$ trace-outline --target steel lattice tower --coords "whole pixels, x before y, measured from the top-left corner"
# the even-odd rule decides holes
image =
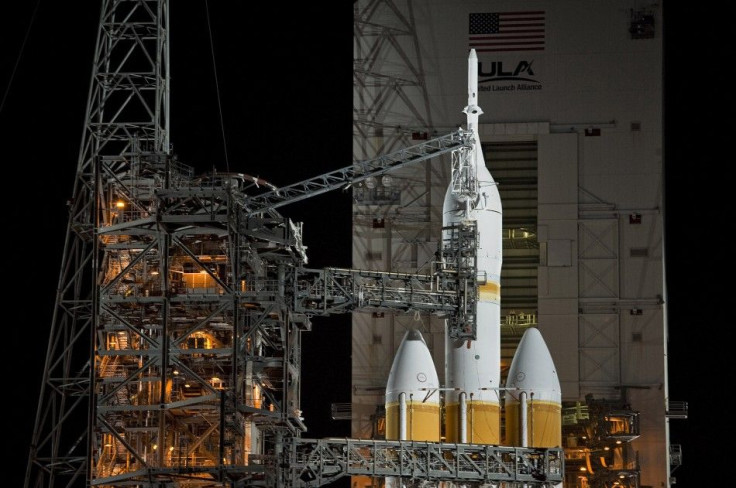
[[[53,486],[79,483],[89,472],[89,450],[94,448],[95,439],[89,436],[90,393],[95,380],[93,364],[90,360],[90,337],[97,318],[94,275],[99,272],[100,250],[96,245],[99,221],[110,217],[100,213],[102,166],[118,174],[126,171],[132,155],[144,149],[164,160],[169,145],[168,122],[168,77],[167,4],[165,0],[151,1],[103,1],[101,10],[87,110],[72,197],[69,203],[69,217],[46,358],[46,362],[26,477],[25,486]]]

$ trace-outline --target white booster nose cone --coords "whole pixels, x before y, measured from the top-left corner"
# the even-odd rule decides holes
[[[505,399],[506,421],[506,444],[533,447],[561,447],[561,390],[559,380],[553,360],[540,331],[535,328],[530,328],[524,333],[511,363],[506,384]],[[521,420],[526,416],[526,429]]]
[[[386,440],[410,440],[439,441],[440,436],[439,380],[431,354],[420,332],[415,329],[406,332],[396,353],[389,375],[386,388]]]

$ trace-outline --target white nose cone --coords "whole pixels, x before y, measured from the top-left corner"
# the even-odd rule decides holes
[[[386,387],[386,403],[396,402],[400,393],[406,393],[408,402],[412,397],[416,401],[422,401],[428,395],[429,389],[437,389],[439,385],[438,376],[429,350],[420,332],[416,330],[411,330],[406,332],[401,344],[398,349],[391,368]],[[434,399],[438,396],[435,392]]]
[[[510,367],[506,384],[507,388],[517,388],[534,394],[534,400],[540,400],[552,401],[561,403],[561,392],[559,380],[553,360],[540,331],[535,328],[529,328],[524,334],[520,341]],[[506,398],[513,397],[518,398],[518,391],[511,390],[506,392]]]
[[[561,388],[553,360],[539,330],[531,327],[524,333],[512,361],[508,375],[505,394],[506,426],[506,444],[513,446],[544,447],[561,447]]]
[[[405,335],[396,353],[386,386],[386,440],[413,440],[439,442],[440,438],[440,428],[439,381],[431,354],[420,332],[415,330],[409,330]]]

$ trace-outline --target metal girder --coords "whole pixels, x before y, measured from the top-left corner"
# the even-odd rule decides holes
[[[447,316],[450,336],[454,338],[474,340],[476,336],[476,324],[475,315],[478,293],[478,282],[476,260],[477,229],[474,222],[470,222],[447,228],[449,237],[440,247],[437,264],[431,275],[333,268],[317,269],[295,268],[293,277],[294,311],[308,315],[329,315],[335,313],[346,313],[355,310],[387,309],[406,312],[421,311]]]
[[[295,311],[311,314],[328,315],[332,313],[343,313],[358,309],[388,309],[406,311],[426,311],[441,314],[451,314],[457,307],[457,291],[450,289],[446,290],[435,287],[436,276],[427,275],[331,268],[321,270],[311,269],[299,269],[295,275]]]
[[[354,163],[353,165],[255,196],[246,197],[240,202],[248,216],[319,195],[335,189],[344,188],[373,176],[379,175],[411,163],[422,161],[442,155],[462,147],[471,147],[473,132],[460,130],[373,159]]]
[[[467,483],[521,482],[529,486],[551,486],[562,482],[564,471],[564,450],[560,448],[526,448],[491,445],[373,440],[341,439],[302,439],[294,438],[285,443],[287,475],[291,487],[313,487],[331,483],[343,476],[398,477],[408,480],[435,481],[453,481]]]

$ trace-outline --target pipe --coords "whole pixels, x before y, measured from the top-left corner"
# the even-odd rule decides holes
[[[534,396],[534,392],[531,392],[529,396],[529,407],[528,407],[532,414],[531,416],[530,429],[529,429],[531,433],[530,432],[529,444],[534,445],[534,413],[533,406]]]
[[[519,423],[521,447],[528,447],[528,436],[527,417],[528,413],[527,408],[527,395],[526,391],[522,391],[519,396],[519,406],[520,410],[519,419]]]
[[[459,430],[459,439],[458,439],[460,443],[467,443],[467,413],[466,392],[461,392],[459,396],[459,410],[458,414]]]
[[[407,440],[407,413],[406,392],[399,393],[399,440]]]
[[[470,429],[470,436],[468,440],[468,442],[473,443],[475,439],[473,435],[474,431],[474,424],[475,410],[472,406],[473,398],[474,394],[472,392],[470,395],[470,404],[471,402],[470,415],[469,423]],[[466,432],[466,436],[467,438],[467,434]]]

